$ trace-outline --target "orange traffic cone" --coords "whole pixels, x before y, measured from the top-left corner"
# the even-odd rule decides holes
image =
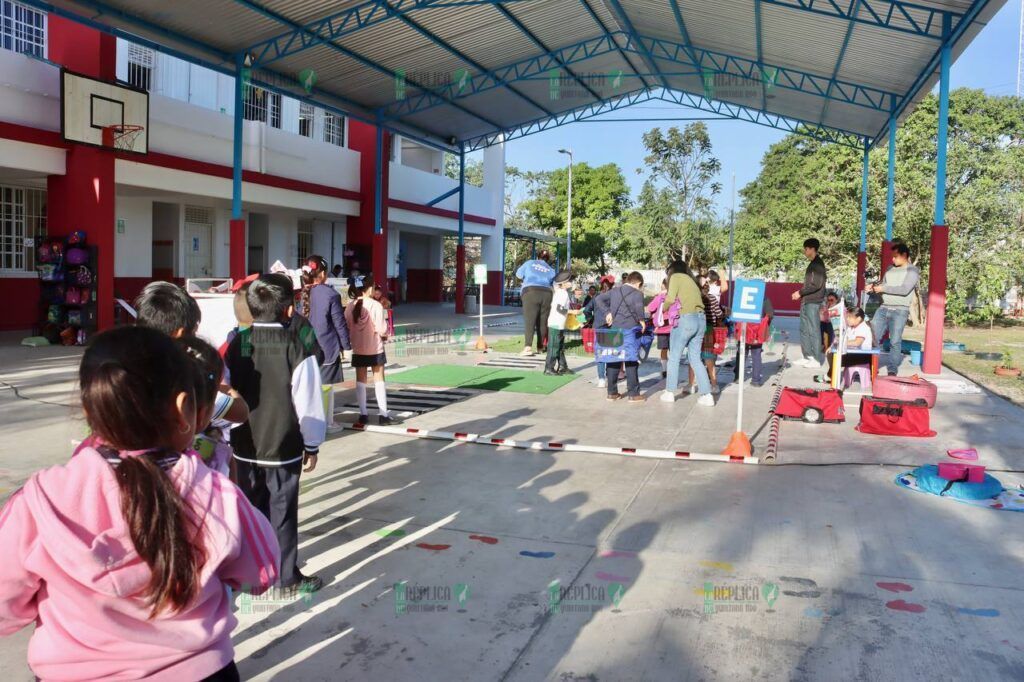
[[[748,437],[743,431],[738,431],[733,433],[726,447],[722,452],[723,455],[738,457],[750,457],[752,454],[752,448]]]
[[[489,348],[484,336],[479,336],[476,341],[475,350],[483,352],[488,352]]]

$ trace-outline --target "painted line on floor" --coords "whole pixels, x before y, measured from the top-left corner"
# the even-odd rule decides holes
[[[566,443],[555,441],[527,441],[504,438],[495,438],[473,433],[438,431],[414,427],[347,424],[345,429],[406,437],[474,443],[536,451],[584,452],[646,458],[699,461],[713,461],[730,463],[759,464],[759,458],[670,450],[662,450],[635,448],[608,447],[575,443]]]

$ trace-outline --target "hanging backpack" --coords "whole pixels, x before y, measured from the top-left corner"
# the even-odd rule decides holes
[[[89,261],[89,253],[87,249],[76,247],[68,248],[65,258],[66,262],[70,265],[86,265]]]
[[[65,303],[69,305],[79,305],[83,303],[82,291],[76,287],[68,287],[65,296]]]
[[[87,287],[92,285],[93,281],[93,277],[89,267],[82,265],[77,267],[74,271],[72,279],[73,283],[81,287]]]
[[[83,231],[72,231],[67,238],[67,243],[70,245],[84,245],[86,242],[86,233]]]
[[[909,437],[934,437],[937,433],[930,429],[930,411],[924,400],[911,402],[870,397],[864,396],[860,401],[860,424],[856,427],[859,432],[870,434]]]

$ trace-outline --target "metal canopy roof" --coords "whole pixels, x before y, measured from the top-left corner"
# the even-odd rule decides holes
[[[655,99],[854,146],[883,140],[891,115],[901,119],[936,83],[940,46],[948,40],[955,59],[1006,0],[427,0],[20,0],[233,74],[241,54],[252,59],[252,82],[380,124],[429,143],[455,150],[461,143],[468,150]],[[305,68],[316,72],[315,88],[307,94],[297,80]]]

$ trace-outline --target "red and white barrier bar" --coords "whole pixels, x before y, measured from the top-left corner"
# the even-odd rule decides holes
[[[646,458],[699,461],[713,461],[730,463],[759,464],[758,458],[751,456],[747,457],[679,451],[596,446],[577,443],[565,443],[554,441],[528,441],[505,438],[495,438],[473,433],[439,431],[412,427],[351,424],[346,426],[347,429],[399,436],[473,443],[528,450],[543,451],[581,452],[607,454]]]

